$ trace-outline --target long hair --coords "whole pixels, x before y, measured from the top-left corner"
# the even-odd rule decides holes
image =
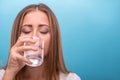
[[[66,68],[64,63],[62,49],[61,37],[60,34],[59,25],[56,17],[50,8],[44,4],[40,4],[36,5],[37,4],[33,4],[31,5],[30,5],[21,10],[17,16],[14,22],[12,29],[11,35],[11,39],[10,48],[15,44],[17,40],[21,33],[21,26],[24,18],[26,14],[32,11],[35,11],[36,9],[41,11],[45,13],[47,15],[50,25],[50,38],[51,36],[50,40],[49,55],[48,53],[45,59],[45,63],[47,72],[46,76],[47,74],[47,80],[59,80],[59,72],[65,73],[66,74],[70,72],[66,69]],[[16,80],[21,80],[20,77],[23,74],[21,73],[24,69],[24,68],[20,70],[15,77]]]

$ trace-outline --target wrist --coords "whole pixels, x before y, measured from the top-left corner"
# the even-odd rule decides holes
[[[3,77],[3,80],[13,80],[15,76],[15,73],[11,70],[7,69],[6,68],[5,73]]]

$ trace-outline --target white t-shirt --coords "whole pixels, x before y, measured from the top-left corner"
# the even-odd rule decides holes
[[[59,79],[62,80],[81,80],[79,76],[75,73],[63,74],[65,73],[60,73]],[[3,70],[2,68],[0,71],[0,80],[2,80],[3,76],[5,72],[4,68]]]

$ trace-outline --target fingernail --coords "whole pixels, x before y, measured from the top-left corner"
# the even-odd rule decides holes
[[[28,64],[32,64],[33,63],[29,60],[28,59]]]

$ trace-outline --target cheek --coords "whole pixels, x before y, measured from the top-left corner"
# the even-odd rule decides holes
[[[45,57],[49,52],[48,52],[50,44],[50,36],[45,38],[44,39],[45,45],[44,52]]]

